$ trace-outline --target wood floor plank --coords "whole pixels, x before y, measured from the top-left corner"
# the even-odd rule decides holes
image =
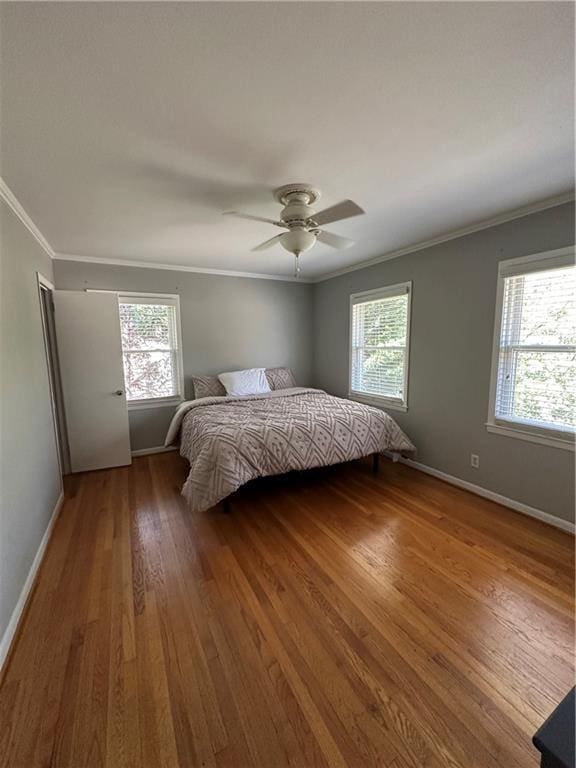
[[[520,768],[536,768],[538,761],[530,736],[574,683],[574,538],[405,466],[383,461],[377,477],[363,461],[303,474],[261,480],[239,491],[227,516],[219,508],[192,515],[179,492],[188,468],[175,453],[136,458],[132,466],[74,476],[67,480],[65,502],[0,689],[0,765],[4,768],[201,768]]]
[[[309,651],[319,641],[330,647],[331,654],[320,652],[320,657],[333,656],[337,668],[327,675],[323,670],[321,662],[307,661],[310,672],[317,677],[316,688],[326,679],[335,680],[341,678],[341,685],[349,685],[353,695],[344,696],[343,728],[349,721],[349,701],[354,698],[362,716],[372,717],[374,724],[368,723],[368,730],[382,725],[378,707],[369,697],[375,698],[372,682],[363,675],[363,670],[358,667],[358,658],[352,658],[354,649],[339,640],[339,624],[333,621],[321,626],[317,619],[329,608],[319,597],[318,587],[307,576],[307,564],[298,563],[292,550],[292,557],[287,554],[276,565],[277,572],[283,584],[288,584],[290,574],[295,574],[297,581],[293,588],[286,587],[282,589],[282,599],[285,603],[283,614],[286,618],[284,631],[292,636],[295,646],[300,648],[300,655],[305,661]],[[428,765],[425,746],[411,730],[410,725],[395,706],[388,724],[386,724],[388,748],[392,754],[397,748],[410,751],[414,757],[416,744],[417,764]],[[240,558],[243,570],[248,575],[252,572],[254,579],[260,579],[260,586],[264,589],[267,583],[267,573],[260,573],[257,565],[263,561],[251,557],[252,548],[242,557],[242,542],[249,539],[250,533],[245,527],[246,535],[237,537],[234,550]],[[310,621],[302,621],[303,615],[314,615],[315,619],[311,624],[311,637],[301,645],[301,637],[296,627],[305,627]],[[364,737],[356,731],[357,714],[353,713],[354,735],[364,747]],[[328,697],[333,703],[336,698],[333,691],[328,691]],[[400,740],[394,727],[400,719]],[[341,670],[350,667],[351,675],[342,675]],[[367,758],[365,754],[364,762],[374,762],[374,756]],[[276,611],[276,604],[271,610]],[[277,551],[281,551],[281,544]]]
[[[450,655],[458,665],[463,663],[477,681],[481,681],[486,689],[494,694],[498,692],[520,712],[525,713],[530,730],[542,719],[542,713],[534,709],[534,703],[526,700],[533,693],[545,700],[539,702],[541,709],[549,697],[547,692],[523,688],[513,678],[519,675],[513,663],[506,666],[505,671],[510,679],[507,686],[503,687],[501,671],[487,664],[477,664],[474,655],[474,634],[468,644],[458,643],[444,622],[435,621],[429,614],[430,602],[403,599],[404,579],[391,581],[381,578],[374,566],[377,561],[375,555],[367,559],[354,543],[355,537],[347,534],[345,538],[334,528],[336,504],[324,498],[311,506],[307,498],[301,505],[314,528],[319,528],[324,537],[322,547],[312,545],[308,548],[315,553],[316,558],[322,560],[325,572],[334,573],[334,579],[347,591],[351,584],[356,584],[357,598],[368,585],[371,595],[387,594],[389,603],[401,602],[400,622],[409,633],[410,627],[435,637],[436,642],[443,645],[445,654]],[[357,567],[351,570],[348,581],[334,572],[333,563],[344,555],[349,555]],[[305,540],[295,527],[290,517],[276,513],[288,530],[293,532],[305,547]],[[450,611],[452,595],[448,594],[445,608]],[[376,610],[380,611],[387,606],[377,605]],[[313,535],[308,528],[308,540]],[[498,660],[499,668],[503,661]]]
[[[443,755],[443,766],[460,764],[448,748],[450,741],[450,726],[459,728],[462,737],[462,723],[453,723],[454,719],[447,710],[436,698],[435,692],[428,687],[422,678],[418,678],[417,685],[413,686],[412,695],[415,699],[423,699],[418,711],[412,716],[410,700],[405,694],[414,676],[413,671],[400,655],[394,656],[394,649],[388,645],[384,653],[383,642],[388,633],[381,624],[375,645],[370,649],[370,633],[374,628],[368,621],[364,622],[362,614],[354,616],[357,611],[356,604],[350,600],[347,605],[335,584],[327,584],[324,589],[319,578],[307,578],[313,565],[302,560],[298,596],[302,597],[308,592],[312,601],[311,608],[315,617],[320,613],[328,614],[330,618],[332,645],[345,647],[353,663],[349,664],[354,677],[362,680],[374,698],[370,708],[373,715],[378,715],[383,708],[391,725],[398,724],[399,733],[403,736],[405,753],[411,733],[413,742],[423,741],[413,733],[419,730],[421,738],[425,733],[435,745],[435,752]],[[467,737],[470,743],[467,750],[481,760],[484,766],[491,764],[490,755],[486,755],[483,744],[475,743],[472,727]],[[448,723],[443,743],[438,741],[437,734],[431,734],[426,722],[434,724],[435,732],[442,731],[443,723]],[[286,538],[283,534],[275,540],[275,548],[280,551]],[[421,752],[417,757],[417,766],[426,764]],[[378,665],[377,657],[382,659],[382,663]],[[446,698],[451,699],[451,690]],[[290,564],[294,571],[293,559]],[[407,645],[403,641],[402,650]]]
[[[421,722],[416,725],[407,710],[405,698],[400,687],[381,667],[376,676],[373,675],[375,664],[368,650],[365,640],[370,631],[353,609],[348,612],[342,609],[342,603],[333,583],[323,584],[321,579],[317,578],[313,563],[293,547],[280,567],[280,573],[285,572],[287,584],[290,577],[287,568],[298,578],[295,588],[287,588],[297,626],[301,626],[300,603],[305,611],[314,615],[316,619],[315,630],[336,658],[340,667],[347,671],[347,677],[364,701],[365,708],[377,721],[387,726],[390,743],[396,743],[404,753],[412,754],[412,759],[417,765],[433,762],[421,730]],[[276,547],[282,549],[282,537],[276,539]],[[406,685],[406,678],[401,682]]]
[[[538,642],[538,635],[524,636],[517,626],[511,626],[508,619],[494,611],[493,606],[486,607],[462,588],[459,582],[437,573],[435,569],[415,558],[410,562],[410,569],[402,569],[391,563],[389,558],[362,544],[357,547],[361,557],[369,563],[376,576],[392,575],[403,594],[416,604],[423,600],[429,617],[436,626],[441,627],[463,646],[468,645],[475,657],[481,661],[485,655],[492,655],[492,666],[497,672],[513,663],[513,674],[517,675],[519,685],[523,685],[535,675],[545,650]],[[570,663],[560,658],[549,655],[547,659],[547,674],[559,687],[551,693],[556,696],[562,689],[561,684],[570,673]],[[476,612],[478,621],[491,630],[471,638],[466,620],[472,611]],[[451,598],[448,611],[445,602],[440,596],[449,589]]]

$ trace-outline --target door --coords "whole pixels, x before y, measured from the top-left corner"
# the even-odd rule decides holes
[[[67,428],[71,470],[76,472],[130,464],[131,458],[127,407],[125,394],[118,301],[115,294],[55,290],[53,294],[55,323]]]

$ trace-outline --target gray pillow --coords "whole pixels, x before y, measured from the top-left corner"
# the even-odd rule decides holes
[[[287,367],[277,367],[273,368],[265,368],[265,374],[271,389],[276,390],[291,388],[297,386],[291,369]]]
[[[218,376],[193,376],[192,379],[195,400],[196,399],[207,397],[220,396],[226,395],[226,391],[224,387],[217,377]]]

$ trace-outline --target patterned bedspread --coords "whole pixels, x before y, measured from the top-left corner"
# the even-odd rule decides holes
[[[238,398],[226,397],[203,398],[183,404],[176,413],[165,443],[172,444],[180,435],[180,454],[189,460],[191,469],[182,491],[194,511],[201,511],[209,508],[232,493],[251,479],[345,462],[385,450],[408,454],[414,452],[414,446],[391,417],[379,409],[329,395],[319,389],[294,388]]]

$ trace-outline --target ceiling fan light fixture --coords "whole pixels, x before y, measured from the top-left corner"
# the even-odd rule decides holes
[[[284,249],[293,254],[298,255],[312,248],[316,241],[316,234],[303,228],[294,228],[280,236],[280,243]]]

